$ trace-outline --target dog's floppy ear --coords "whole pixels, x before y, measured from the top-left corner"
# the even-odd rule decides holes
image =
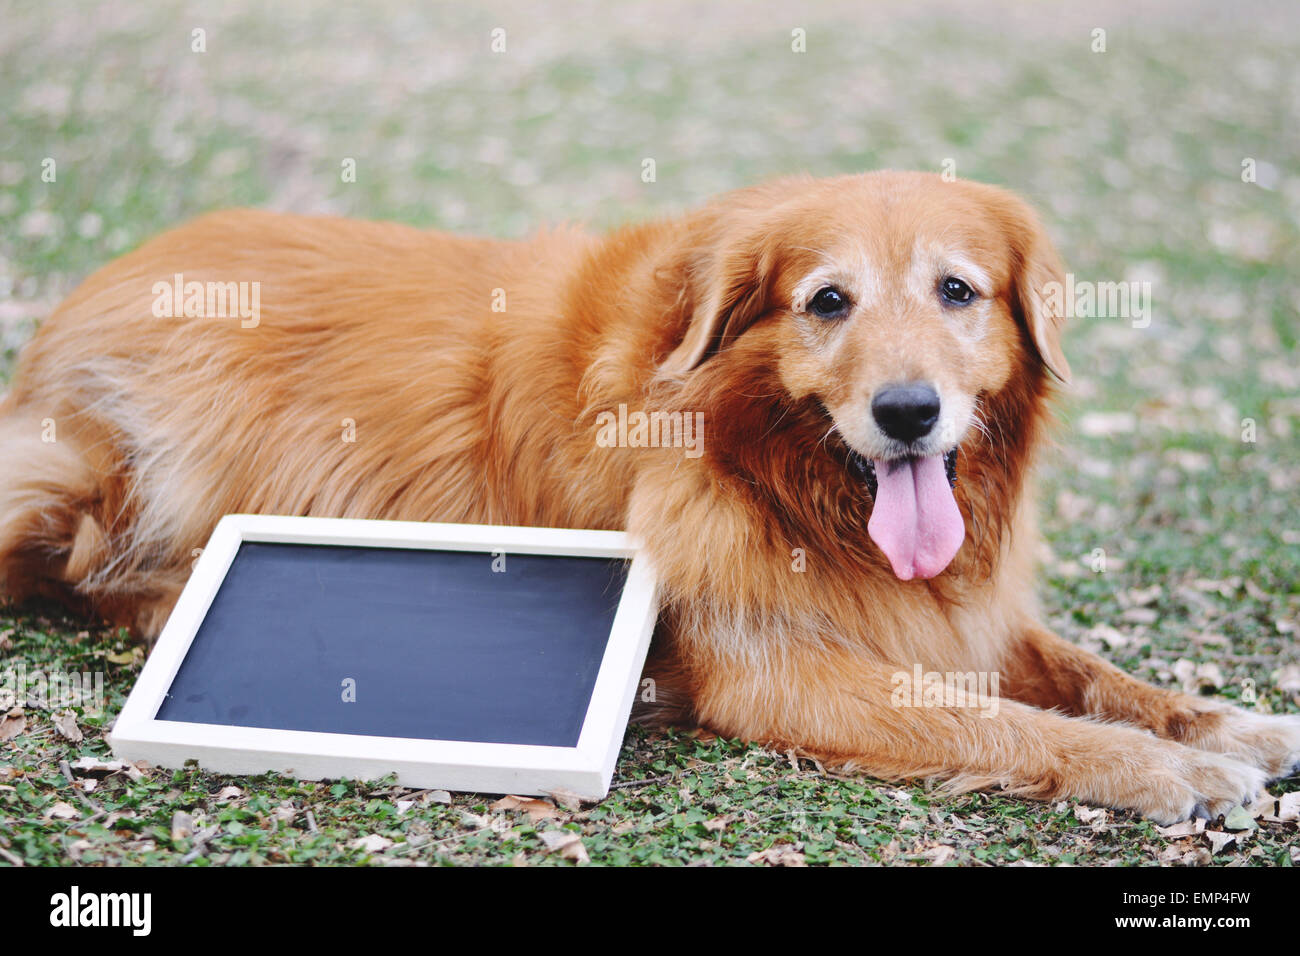
[[[1008,224],[1015,258],[1014,293],[1020,316],[1045,367],[1064,384],[1070,382],[1071,372],[1062,348],[1062,336],[1065,320],[1064,294],[1065,278],[1063,265],[1049,237],[1034,213],[1017,200],[1018,209]]]
[[[776,251],[771,241],[758,231],[738,228],[719,228],[715,225],[706,241],[702,242],[684,264],[685,302],[690,315],[685,337],[660,365],[660,374],[670,376],[683,374],[696,368],[710,356],[725,347],[762,315],[768,302],[775,270]]]

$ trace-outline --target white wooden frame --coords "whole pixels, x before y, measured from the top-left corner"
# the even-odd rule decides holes
[[[393,772],[404,786],[495,793],[541,794],[564,789],[587,799],[606,797],[657,615],[657,588],[646,557],[624,532],[253,515],[228,515],[222,518],[203,552],[109,737],[118,758],[177,769],[193,758],[207,771],[243,775],[275,771],[303,779],[373,779]],[[576,747],[563,747],[433,740],[231,726],[162,720],[155,717],[241,544],[245,541],[516,553],[630,559],[627,578]]]

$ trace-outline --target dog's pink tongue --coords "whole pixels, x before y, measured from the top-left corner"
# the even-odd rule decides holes
[[[947,478],[943,455],[924,458],[874,462],[877,482],[877,490],[868,529],[869,535],[887,556],[897,577],[902,580],[933,577],[945,569],[964,541],[964,524]]]

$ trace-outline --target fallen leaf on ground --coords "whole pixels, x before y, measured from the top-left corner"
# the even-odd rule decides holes
[[[11,740],[24,732],[26,728],[26,720],[24,710],[20,707],[14,707],[0,718],[0,742]]]
[[[1170,839],[1178,839],[1197,835],[1205,830],[1206,823],[1204,819],[1196,818],[1166,827],[1155,826],[1155,830],[1163,836]]]
[[[74,743],[82,742],[84,735],[78,726],[75,713],[70,710],[53,715],[52,719],[56,729],[62,736]]]
[[[584,863],[589,861],[589,857],[580,836],[574,832],[562,830],[550,830],[539,834],[540,838],[546,846],[549,853],[558,853],[564,858]]]
[[[1158,861],[1163,864],[1173,864],[1180,861],[1185,850],[1178,846],[1169,846],[1159,853]]]
[[[1288,693],[1295,693],[1300,692],[1300,664],[1289,664],[1271,674],[1274,684],[1281,690]]]
[[[79,811],[71,805],[65,802],[57,802],[46,811],[45,817],[49,819],[79,819],[81,815]]]
[[[123,770],[127,765],[121,761],[104,761],[92,756],[84,756],[72,763],[72,768],[87,774],[99,774],[104,775],[113,773]]]
[[[1224,848],[1236,842],[1237,836],[1233,834],[1214,831],[1206,831],[1204,835],[1211,842],[1212,853],[1217,854],[1221,852]]]
[[[379,853],[393,845],[393,841],[378,834],[373,834],[351,841],[350,846],[371,853]]]
[[[1153,604],[1163,595],[1163,589],[1161,585],[1157,584],[1145,589],[1139,589],[1135,588],[1125,591],[1124,595],[1132,606],[1144,607]]]
[[[1300,790],[1280,795],[1275,798],[1269,796],[1267,809],[1259,817],[1266,822],[1277,823],[1300,822]],[[1258,804],[1251,807],[1253,811]]]
[[[1105,808],[1093,808],[1082,805],[1076,805],[1074,808],[1074,814],[1081,823],[1098,828],[1104,827],[1108,814]]]
[[[957,853],[953,847],[946,845],[938,845],[923,852],[922,857],[929,861],[932,866],[942,866],[952,861],[956,857]]]
[[[514,795],[507,795],[491,805],[491,810],[522,810],[526,812],[532,822],[559,817],[560,813],[556,806],[548,801]]]
[[[232,785],[222,788],[215,797],[216,801],[225,802],[233,799],[237,799],[242,796],[242,792],[240,788]]]
[[[1111,626],[1103,624],[1099,624],[1092,627],[1088,632],[1089,636],[1104,642],[1109,650],[1125,647],[1129,642],[1129,637]]]
[[[806,860],[804,854],[791,845],[785,844],[771,847],[767,849],[750,854],[747,858],[747,862],[754,864],[761,864],[771,866],[798,867],[806,867]]]
[[[1184,692],[1193,695],[1198,695],[1204,690],[1217,690],[1225,685],[1225,678],[1220,668],[1212,662],[1197,664],[1184,657],[1174,662],[1171,668],[1173,674],[1179,682]]]
[[[575,812],[580,811],[584,803],[583,799],[571,791],[561,788],[548,791],[547,792],[557,805],[568,811]],[[595,801],[584,801],[589,803]]]
[[[188,838],[193,835],[193,820],[190,814],[183,811],[176,811],[173,815],[171,826],[171,836],[174,841]]]

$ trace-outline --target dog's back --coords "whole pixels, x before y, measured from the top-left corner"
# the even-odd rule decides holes
[[[84,599],[93,609],[152,634],[160,626],[199,548],[221,515],[233,511],[327,516],[610,527],[619,522],[618,503],[565,490],[574,462],[559,466],[557,439],[575,427],[584,356],[571,354],[579,337],[556,312],[558,300],[592,242],[576,229],[545,233],[526,243],[463,238],[382,223],[235,211],[212,214],[159,237],[90,277],[47,321],[25,351],[13,389],[0,408],[0,546],[0,592],[15,598],[32,592]]]

